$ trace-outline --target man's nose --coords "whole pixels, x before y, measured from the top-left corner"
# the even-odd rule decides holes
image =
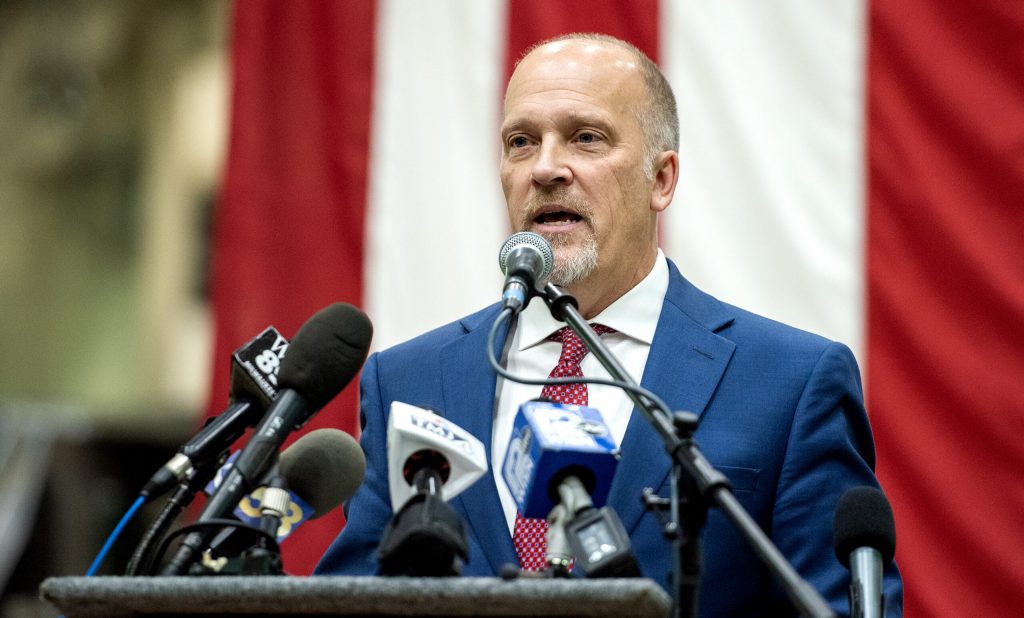
[[[569,184],[572,180],[572,173],[569,167],[565,145],[553,139],[546,139],[541,143],[538,155],[534,163],[532,171],[532,179],[534,183],[544,186],[555,184]]]

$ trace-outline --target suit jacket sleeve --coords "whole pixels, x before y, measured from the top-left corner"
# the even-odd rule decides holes
[[[836,504],[846,490],[859,485],[878,486],[874,473],[874,447],[862,397],[862,391],[856,362],[850,350],[841,344],[831,343],[818,360],[801,394],[793,417],[784,458],[777,484],[770,533],[780,550],[815,589],[821,592],[840,615],[846,615],[848,609],[847,592],[849,573],[838,561],[833,549],[832,528]],[[887,617],[902,616],[902,586],[895,562],[886,567],[884,586],[887,598]]]
[[[315,574],[348,575],[372,575],[377,573],[376,551],[383,531],[392,514],[388,486],[386,458],[386,416],[381,397],[378,378],[378,354],[373,354],[367,361],[363,369],[360,385],[360,400],[362,432],[360,442],[366,458],[366,476],[363,484],[345,507],[346,526],[324,555],[315,570]]]

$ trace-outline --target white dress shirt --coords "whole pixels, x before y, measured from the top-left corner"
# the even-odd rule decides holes
[[[602,336],[603,341],[633,379],[640,383],[668,286],[669,273],[665,256],[659,248],[654,267],[644,279],[590,321],[608,326],[618,331]],[[519,316],[507,350],[505,367],[512,374],[532,378],[546,378],[556,365],[561,353],[561,342],[546,339],[565,324],[554,319],[542,299],[533,300]],[[521,404],[540,396],[543,386],[519,384],[499,377],[496,389],[497,399],[492,437],[491,467],[511,535],[515,521],[516,505],[502,477],[501,470],[516,415]],[[622,390],[610,386],[587,384],[589,406],[598,410],[609,427],[616,444],[621,444],[633,409],[633,403]],[[593,354],[588,353],[580,363],[584,377],[610,377]]]

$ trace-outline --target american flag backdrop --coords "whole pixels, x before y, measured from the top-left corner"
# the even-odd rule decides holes
[[[674,202],[660,223],[664,249],[691,281],[723,300],[850,344],[861,364],[878,454],[878,474],[897,514],[897,558],[906,584],[906,611],[909,616],[1012,616],[1024,611],[1024,4],[1018,0],[506,0],[346,0],[300,1],[237,1],[232,18],[232,100],[228,159],[216,219],[212,269],[216,338],[210,410],[220,409],[227,396],[229,353],[271,323],[289,337],[317,309],[340,299],[364,307],[375,325],[374,349],[384,348],[497,300],[501,284],[496,254],[509,229],[497,177],[501,96],[513,62],[530,43],[566,31],[601,31],[629,40],[658,61],[675,89],[681,118],[681,178]],[[306,574],[344,522],[340,511],[305,525],[285,546],[287,571]],[[357,389],[352,385],[308,425],[358,431]]]

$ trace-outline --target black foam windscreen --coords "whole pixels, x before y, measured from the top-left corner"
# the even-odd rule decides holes
[[[862,547],[872,547],[880,552],[884,563],[891,561],[895,553],[896,533],[893,513],[889,502],[881,491],[873,487],[862,486],[850,489],[841,497],[836,510],[834,524],[834,536],[836,556],[844,566],[849,567],[850,554],[856,549]]]
[[[279,460],[280,471],[287,481],[289,489],[300,497],[315,510],[310,519],[315,519],[331,511],[354,494],[363,481],[365,473],[365,458],[361,449],[353,437],[341,430],[328,428],[313,431],[300,438],[283,452]]]
[[[281,363],[278,377],[280,386],[298,392],[313,411],[318,410],[337,395],[352,379],[360,369],[367,356],[373,330],[369,318],[361,311],[348,303],[335,303],[319,311],[306,321],[293,338]]]

